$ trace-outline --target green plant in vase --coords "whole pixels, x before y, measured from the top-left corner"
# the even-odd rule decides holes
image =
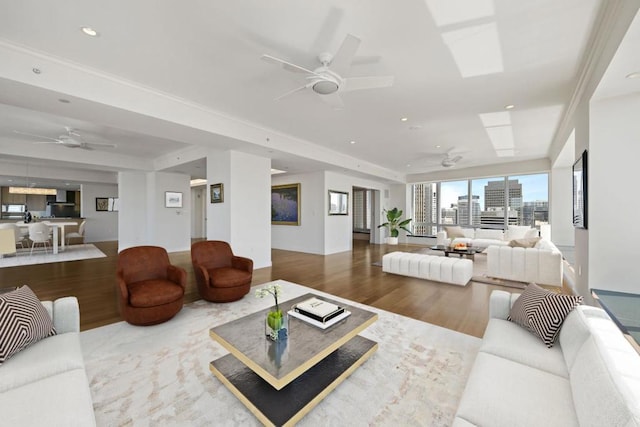
[[[388,231],[387,242],[389,244],[397,244],[398,242],[399,230],[401,229],[405,231],[410,234],[412,233],[407,227],[412,220],[411,218],[403,220],[401,219],[403,211],[395,207],[389,210],[385,209],[382,211],[388,221],[379,225],[378,228],[386,227]]]
[[[270,336],[271,339],[276,340],[286,338],[287,334],[286,326],[287,320],[279,306],[278,302],[278,298],[282,293],[282,289],[280,285],[276,283],[267,285],[263,288],[257,289],[255,293],[256,297],[263,298],[268,295],[273,295],[275,302],[275,307],[268,312],[266,320],[266,335]]]

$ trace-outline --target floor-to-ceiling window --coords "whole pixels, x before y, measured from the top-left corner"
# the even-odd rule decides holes
[[[435,235],[442,226],[454,224],[469,227],[506,229],[508,225],[527,225],[538,228],[549,221],[548,184],[548,173],[511,176],[506,176],[466,180],[420,183],[412,185],[412,221],[413,235]]]

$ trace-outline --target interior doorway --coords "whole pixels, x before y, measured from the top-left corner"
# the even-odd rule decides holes
[[[191,239],[199,239],[206,238],[206,193],[207,185],[202,185],[200,186],[191,187],[191,198],[192,202],[191,211]]]
[[[380,205],[380,191],[376,190],[358,187],[352,187],[353,196],[352,219],[353,240],[366,240],[373,244],[378,242],[377,236],[380,234],[376,232],[378,223],[377,215],[375,214],[378,210]]]

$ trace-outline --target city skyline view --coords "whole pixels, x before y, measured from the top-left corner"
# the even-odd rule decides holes
[[[510,180],[518,180],[522,187],[522,192],[523,202],[528,201],[535,201],[539,200],[544,201],[548,201],[548,178],[547,174],[537,174],[533,175],[509,176]],[[441,182],[441,208],[446,207],[451,207],[451,204],[457,204],[459,195],[466,195],[467,189],[467,180],[461,181],[445,181]],[[472,196],[480,196],[480,208],[484,211],[484,199],[482,196],[484,192],[484,187],[491,181],[495,181],[497,178],[472,179]]]

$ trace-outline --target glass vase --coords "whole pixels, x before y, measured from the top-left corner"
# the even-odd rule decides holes
[[[267,313],[265,320],[265,335],[274,341],[283,340],[287,338],[288,334],[288,316],[280,310],[272,310]]]

